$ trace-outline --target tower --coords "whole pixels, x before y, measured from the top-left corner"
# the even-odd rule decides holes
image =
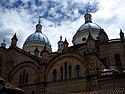
[[[17,42],[18,40],[15,32],[15,35],[12,37],[11,42],[11,47],[15,47],[14,48],[17,46]]]
[[[68,44],[66,37],[65,40],[63,43],[64,48],[64,52],[68,52],[68,46],[69,42]]]

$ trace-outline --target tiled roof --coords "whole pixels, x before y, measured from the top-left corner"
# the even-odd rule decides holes
[[[19,88],[15,85],[11,83],[7,82],[7,81],[0,77],[0,82],[2,82],[5,88],[6,89],[10,89],[20,91],[24,92],[25,91]]]

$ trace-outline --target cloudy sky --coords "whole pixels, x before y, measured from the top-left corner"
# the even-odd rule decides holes
[[[39,15],[41,19],[41,23],[43,27],[42,32],[48,37],[50,41],[52,46],[52,50],[55,51],[57,50],[57,43],[60,39],[60,35],[62,35],[64,41],[65,37],[69,43],[69,45],[72,45],[72,38],[82,24],[84,24],[84,15],[86,11],[87,8],[92,15],[92,20],[95,24],[96,23],[106,31],[110,39],[115,38],[119,38],[119,33],[121,28],[125,34],[125,0],[0,0],[0,43],[5,38],[8,47],[9,45],[10,47],[10,41],[13,35],[16,33],[18,38],[18,45],[21,49],[23,45],[23,44],[28,36],[33,33],[35,32],[35,25],[36,25],[38,21],[38,19]]]

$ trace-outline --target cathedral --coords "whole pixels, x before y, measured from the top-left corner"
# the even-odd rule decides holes
[[[43,34],[40,19],[39,20],[34,33],[28,36],[24,43],[22,49],[17,46],[18,39],[16,33],[11,39],[11,44],[9,48],[6,47],[5,41],[2,42],[0,48],[0,78],[3,79],[9,83],[13,84],[18,87],[21,93],[19,94],[54,94],[125,94],[125,41],[124,34],[121,29],[119,33],[119,38],[109,39],[104,29],[103,29],[97,24],[92,22],[92,15],[88,13],[84,14],[85,23],[79,27],[72,39],[73,46],[69,46],[67,39],[63,40],[61,35],[59,41],[57,41],[58,45],[58,50],[55,52],[52,51],[51,45],[51,41],[47,37],[47,36]],[[3,83],[1,87],[1,79],[0,82],[0,93],[5,85]],[[10,94],[9,92],[5,94]],[[16,92],[12,94],[17,94]]]

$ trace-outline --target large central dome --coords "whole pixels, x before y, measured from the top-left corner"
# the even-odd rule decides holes
[[[43,51],[43,50],[46,45],[46,47],[50,53],[51,51],[51,45],[49,39],[42,33],[41,28],[42,30],[42,25],[40,23],[40,19],[37,25],[36,24],[36,29],[35,33],[31,34],[26,40],[23,46],[23,49],[26,51],[32,53],[30,54],[34,54],[35,49],[37,48],[39,51],[39,52]]]
[[[36,32],[32,34],[26,39],[24,46],[25,45],[32,43],[40,43],[44,45],[46,44],[50,45],[49,39],[43,34],[40,32]]]
[[[73,38],[73,41],[72,41],[74,45],[81,44],[81,43],[85,43],[88,38],[90,32],[92,36],[96,41],[98,39],[98,35],[101,29],[101,27],[97,24],[92,22],[91,14],[87,14],[89,13],[85,14],[84,19],[85,17],[85,23],[82,25],[80,27],[77,31]]]

